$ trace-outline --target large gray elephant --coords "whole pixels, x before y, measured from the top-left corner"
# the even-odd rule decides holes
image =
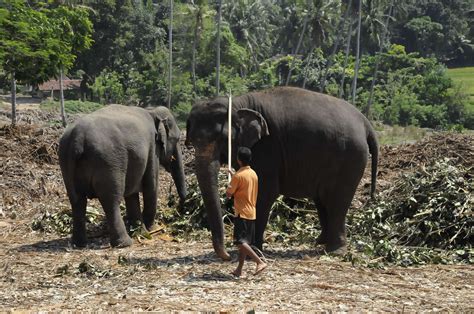
[[[340,253],[344,251],[346,244],[345,220],[346,214],[365,169],[369,152],[372,156],[372,175],[371,196],[375,191],[378,154],[378,145],[375,133],[369,121],[353,106],[346,101],[322,94],[298,88],[281,87],[268,90],[246,94],[233,99],[232,116],[232,151],[236,152],[238,146],[245,146],[251,148],[253,156],[251,165],[258,175],[259,179],[255,241],[255,245],[261,249],[271,206],[279,194],[290,197],[301,198],[305,197],[313,199],[316,205],[322,232],[317,242],[326,245],[326,251]],[[230,259],[223,245],[223,224],[218,191],[217,175],[220,165],[227,162],[228,106],[228,98],[220,97],[212,100],[196,103],[192,108],[187,123],[187,145],[194,145],[196,157],[196,173],[207,212],[215,251],[222,259]],[[235,154],[232,155],[233,167],[237,169]]]
[[[73,218],[73,226],[72,243],[80,248],[87,244],[86,231],[86,208],[87,198],[98,198],[105,212],[110,234],[110,241],[112,246],[122,247],[132,245],[132,240],[128,234],[118,206],[125,197],[127,220],[132,223],[143,222],[147,229],[152,228],[157,206],[158,171],[160,163],[172,175],[181,201],[187,196],[181,149],[179,143],[180,131],[173,116],[167,108],[161,107],[147,109],[117,105],[110,105],[81,118],[66,129],[59,142],[59,160],[64,182],[72,208]],[[143,192],[143,214],[140,209],[139,192]]]

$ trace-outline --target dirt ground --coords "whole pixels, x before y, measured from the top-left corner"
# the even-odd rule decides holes
[[[45,212],[54,213],[69,207],[58,166],[56,153],[57,141],[63,130],[46,124],[53,114],[33,110],[20,113],[22,124],[15,130],[7,126],[0,128],[0,311],[46,311],[69,310],[142,311],[178,310],[226,311],[308,311],[321,310],[344,311],[474,311],[474,265],[427,265],[422,267],[373,269],[354,266],[337,258],[319,254],[318,248],[312,245],[288,248],[274,243],[268,246],[265,253],[270,267],[257,277],[252,274],[254,267],[251,263],[246,264],[246,278],[234,279],[230,274],[236,265],[236,252],[230,247],[234,262],[222,262],[214,256],[209,234],[205,234],[195,240],[181,241],[164,234],[157,234],[150,240],[136,241],[132,247],[123,249],[111,249],[106,238],[95,238],[86,250],[71,249],[68,236],[32,231],[32,220]],[[379,188],[384,189],[399,170],[418,166],[424,162],[440,156],[459,158],[459,162],[470,166],[474,162],[473,137],[433,135],[433,139],[418,145],[404,145],[400,147],[383,147],[380,158]],[[370,181],[365,177],[353,203],[355,210],[365,200]],[[161,199],[170,190],[171,182],[167,174],[162,174]],[[185,152],[188,167],[192,162],[192,154]],[[0,112],[0,120],[8,120],[8,112]]]

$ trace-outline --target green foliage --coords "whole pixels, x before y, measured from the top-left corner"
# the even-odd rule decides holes
[[[125,98],[125,94],[123,86],[120,80],[120,75],[116,72],[110,72],[104,69],[100,74],[95,80],[93,84],[90,86],[92,91],[99,102],[103,104],[118,103],[124,103]]]
[[[260,66],[258,70],[249,75],[248,79],[249,83],[249,89],[254,90],[259,90],[273,87],[278,85],[277,69],[278,65],[278,61],[269,60],[265,60]]]
[[[461,62],[471,59],[474,55],[474,50],[471,48],[474,41],[473,33],[469,31],[472,26],[474,19],[472,15],[472,2],[463,0],[454,0],[452,1],[413,1],[396,3],[395,8],[395,20],[392,24],[392,33],[397,38],[397,42],[405,46],[409,52],[418,51],[422,56],[429,57],[434,57],[444,62]]]
[[[173,67],[173,86],[168,86],[168,36],[169,10],[167,2],[145,1],[88,1],[85,6],[67,6],[58,1],[42,1],[6,0],[0,4],[0,36],[5,40],[0,43],[1,85],[9,85],[7,78],[15,68],[18,79],[34,83],[43,81],[57,74],[60,65],[83,73],[84,86],[89,86],[88,97],[104,103],[116,102],[142,106],[166,104],[169,87],[172,92],[171,108],[177,110],[184,119],[190,104],[196,99],[215,97],[216,37],[216,5],[211,1],[178,2],[174,6]],[[362,57],[360,65],[356,106],[363,110],[367,105],[374,66],[378,59],[380,64],[375,90],[372,114],[375,119],[395,125],[415,124],[423,127],[446,128],[458,125],[469,129],[473,124],[473,107],[466,96],[471,94],[469,88],[456,89],[439,60],[452,63],[467,63],[474,55],[474,20],[466,1],[437,2],[418,1],[394,3],[393,14],[388,31],[393,44],[380,42],[389,5],[386,1],[374,1],[362,2]],[[234,95],[284,84],[291,67],[290,85],[301,86],[318,91],[333,45],[338,37],[347,33],[339,23],[346,9],[347,2],[328,1],[271,1],[267,0],[247,1],[224,2],[221,35],[221,73],[222,95],[231,89]],[[343,97],[349,101],[355,61],[352,54],[343,74],[344,56],[342,42],[329,70],[324,92],[337,96],[344,75]],[[382,43],[389,47],[380,55],[374,54]],[[305,27],[298,53],[294,52]],[[354,54],[355,43],[353,39],[350,51]]]
[[[404,47],[399,45],[392,45],[388,51],[376,57],[363,57],[362,62],[360,79],[357,85],[362,88],[356,105],[362,108],[367,104],[375,58],[379,58],[380,63],[377,82],[374,94],[373,117],[390,125],[413,125],[432,128],[446,128],[453,124],[465,124],[466,116],[466,106],[467,98],[454,84],[452,80],[447,76],[445,67],[432,58],[424,58],[415,53],[406,53]]]
[[[178,203],[175,195],[170,195],[168,201],[169,209],[158,212],[157,219],[165,224],[168,230],[173,236],[180,237],[184,237],[197,230],[201,230],[204,228],[208,228],[207,218],[207,214],[196,176],[193,174],[187,177],[188,191],[188,195],[182,208],[176,210],[176,204]],[[218,174],[219,189],[218,190],[220,197],[221,204],[225,204],[223,218],[225,223],[229,223],[231,219],[229,218],[233,211],[231,207],[232,203],[227,200],[225,193],[227,185],[227,176],[223,171]]]
[[[14,73],[17,80],[28,83],[41,83],[58,74],[60,67],[67,69],[71,67],[78,53],[90,47],[92,26],[84,7],[70,8],[63,6],[49,7],[49,3],[39,1],[31,5],[25,1],[19,0],[4,0],[0,5],[0,36],[3,40],[0,44],[0,61],[7,73]]]
[[[279,196],[272,206],[269,219],[271,222],[267,228],[267,237],[270,241],[279,242],[290,244],[312,243],[320,233],[320,229],[316,213],[316,209],[313,203],[307,200],[290,199],[282,196]]]
[[[69,114],[84,113],[90,113],[95,111],[103,107],[103,105],[99,103],[84,101],[72,100],[68,100],[64,102],[66,112]],[[44,101],[40,104],[40,108],[44,110],[49,110],[60,111],[60,104],[58,101],[54,101],[48,100],[50,101]]]
[[[31,225],[32,230],[39,231],[47,233],[54,233],[64,235],[70,234],[72,231],[72,214],[70,210],[65,210],[55,213],[51,213],[47,211],[40,216],[34,219]],[[87,223],[91,226],[96,228],[101,225],[103,216],[97,208],[87,207],[86,214]]]
[[[424,55],[428,56],[435,51],[437,46],[441,45],[441,41],[443,38],[443,26],[439,23],[433,22],[429,16],[421,16],[423,17],[418,17],[411,20],[405,25],[406,29],[412,32],[412,36],[416,38],[415,45],[415,49],[421,52],[422,50]]]

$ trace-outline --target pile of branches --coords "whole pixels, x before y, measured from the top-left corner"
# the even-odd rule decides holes
[[[58,163],[58,142],[63,130],[60,126],[39,128],[35,125],[24,124],[20,124],[16,126],[6,125],[0,128],[0,145],[4,151],[1,157],[12,158],[16,160],[31,161],[39,164],[46,163],[54,165]]]
[[[474,263],[474,253],[472,245],[474,241],[474,192],[472,167],[466,167],[449,158],[444,158],[425,166],[421,166],[414,172],[401,175],[394,183],[391,188],[381,193],[376,201],[361,210],[353,212],[348,218],[349,233],[353,246],[363,253],[363,257],[350,254],[346,257],[353,262],[362,262],[376,265],[380,262],[386,262],[403,265],[407,265],[427,263],[438,263],[461,262]],[[370,260],[370,256],[377,257],[374,262]]]
[[[457,164],[469,168],[474,167],[474,136],[468,134],[456,133],[435,133],[427,137],[416,143],[399,145],[395,146],[387,145],[381,147],[379,162],[379,175],[383,176],[384,172],[388,172],[392,170],[407,169],[417,167],[422,164],[430,163],[431,161],[441,159],[446,157],[451,159]]]

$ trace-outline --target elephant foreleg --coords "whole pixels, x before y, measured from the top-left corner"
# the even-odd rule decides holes
[[[272,186],[259,186],[259,195],[258,195],[256,208],[257,208],[255,227],[255,242],[254,244],[258,249],[263,250],[264,234],[265,229],[268,222],[271,207],[276,199],[278,195],[277,184]],[[274,181],[268,180],[259,180],[259,182],[265,181],[266,182],[277,182],[276,180]]]
[[[136,226],[142,223],[142,216],[140,206],[139,195],[140,194],[136,193],[129,196],[125,197],[125,201],[127,214],[126,220],[128,225],[128,227]]]
[[[157,192],[158,184],[157,182],[158,174],[154,175],[149,175],[145,174],[143,185],[143,200],[144,204],[143,215],[143,222],[148,231],[153,231],[154,221],[157,209]]]
[[[84,196],[78,196],[74,199],[70,198],[70,200],[72,207],[73,228],[72,233],[72,242],[75,246],[80,247],[84,247],[87,245],[86,224],[86,212],[87,198]]]

